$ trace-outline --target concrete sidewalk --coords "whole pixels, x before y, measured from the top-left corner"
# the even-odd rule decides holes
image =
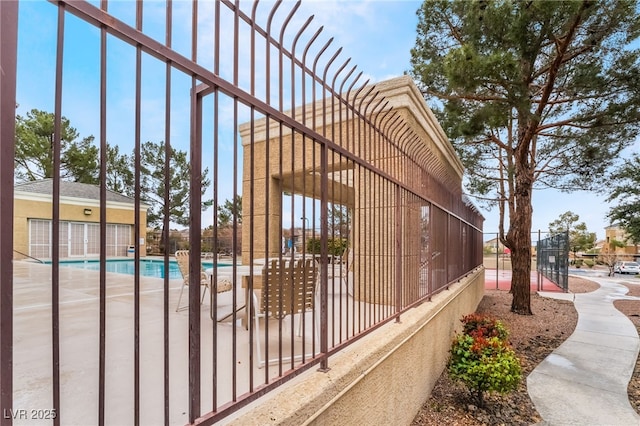
[[[623,279],[590,278],[602,287],[592,293],[572,294],[540,292],[542,296],[573,300],[579,317],[575,331],[567,340],[534,369],[527,379],[528,393],[546,425],[640,425],[640,418],[628,401],[627,386],[634,370],[640,347],[640,342],[635,327],[628,318],[613,306],[613,300],[630,298],[625,295],[629,289],[619,283]]]

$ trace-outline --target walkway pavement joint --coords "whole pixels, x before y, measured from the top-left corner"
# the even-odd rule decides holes
[[[627,387],[634,370],[640,348],[640,341],[635,327],[632,322],[612,305],[615,300],[640,300],[636,297],[626,296],[628,289],[620,283],[621,279],[594,277],[588,277],[601,286],[597,291],[581,294],[540,292],[541,296],[573,301],[579,317],[575,331],[567,340],[534,369],[527,379],[528,392],[545,425],[640,425],[640,417],[635,411],[628,400]],[[585,336],[598,337],[598,341],[585,341]]]

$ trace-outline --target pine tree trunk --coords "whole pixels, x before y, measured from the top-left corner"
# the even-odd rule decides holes
[[[531,238],[529,234],[528,238],[522,236],[521,244],[512,251],[512,278],[511,289],[513,296],[511,310],[512,312],[523,315],[531,315],[532,313],[530,306],[531,262]]]
[[[521,315],[531,315],[530,298],[531,272],[531,231],[533,210],[532,201],[533,178],[526,162],[521,162],[515,166],[519,169],[516,173],[515,204],[510,210],[510,227],[507,238],[511,251],[512,274],[511,291],[513,295],[511,311]]]

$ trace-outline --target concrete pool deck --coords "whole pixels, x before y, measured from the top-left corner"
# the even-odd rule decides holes
[[[99,271],[62,267],[59,271],[59,304],[61,423],[67,425],[97,424],[98,408],[100,343],[100,304]],[[53,400],[52,371],[52,315],[51,266],[28,261],[14,261],[14,383],[14,410],[51,409]],[[133,275],[106,273],[105,424],[134,424],[134,322],[135,304]],[[142,425],[163,425],[164,405],[164,279],[140,276],[140,421]],[[217,352],[217,404],[222,405],[234,399],[232,373],[236,375],[235,396],[249,392],[249,332],[240,324],[244,314],[240,311],[235,326],[230,320],[219,322],[210,320],[209,291],[201,310],[202,335],[201,340],[201,413],[212,411],[213,345],[214,328],[219,342],[231,342],[235,335],[237,342],[236,360],[232,359],[230,346],[220,344]],[[187,424],[189,401],[189,332],[188,311],[174,312],[183,280],[179,279],[170,279],[168,319],[170,424]],[[217,294],[218,317],[232,311],[233,292]],[[15,418],[14,425],[50,424],[50,420]],[[265,379],[265,370],[256,364],[253,373],[257,385]],[[237,306],[244,306],[244,288],[236,288]],[[269,377],[276,377],[279,370],[276,365],[269,368]],[[270,343],[270,354],[277,354],[277,342]],[[311,334],[311,313],[308,313],[307,325]],[[290,328],[290,316],[283,321],[285,328]]]
[[[96,424],[98,410],[99,332],[100,328],[99,271],[60,267],[59,291],[60,295],[60,348],[61,424],[76,425]],[[51,266],[17,261],[14,265],[14,409],[47,409],[52,407],[52,351]],[[105,419],[107,424],[133,424],[134,400],[134,276],[108,272],[106,296],[106,402]],[[163,279],[140,277],[140,358],[141,424],[163,424],[164,348]],[[182,279],[170,280],[169,301],[169,353],[171,424],[188,424],[188,311],[174,312]],[[248,341],[243,327],[234,327],[229,322],[215,323],[209,319],[209,306],[206,301],[201,307],[203,330],[202,344],[203,412],[211,409],[211,378],[211,361],[212,333],[207,331],[216,323],[219,339],[230,338],[234,328],[239,339]],[[232,293],[218,295],[219,312],[230,311]],[[223,365],[231,364],[231,350],[218,350],[218,362]],[[220,386],[218,401],[226,401],[230,398],[231,390]],[[238,352],[238,362],[248,362],[248,349]],[[246,369],[238,369],[238,384],[244,383]],[[31,419],[16,419],[15,424],[39,424]]]

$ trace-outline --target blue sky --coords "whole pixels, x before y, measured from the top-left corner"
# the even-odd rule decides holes
[[[343,48],[342,60],[349,58],[364,73],[361,81],[368,79],[374,82],[402,75],[409,67],[410,49],[415,45],[417,14],[421,1],[312,0],[303,2],[289,28],[298,29],[310,15],[314,15],[312,29],[324,26],[323,38],[335,37],[331,49]],[[53,111],[53,71],[55,64],[56,8],[47,2],[27,2],[20,3],[17,114],[23,115],[32,108]],[[66,22],[63,113],[82,136],[99,135],[99,31],[69,15]],[[133,131],[135,50],[116,39],[109,38],[108,101],[108,120],[107,139],[128,152],[133,145]],[[603,238],[608,208],[603,195],[583,193],[566,194],[548,190],[534,192],[533,230],[546,230],[549,223],[568,210],[577,213],[592,232]],[[142,87],[143,118],[142,123],[142,140],[164,141],[164,94],[152,76],[164,81],[164,64],[143,56],[143,67],[146,77]],[[189,90],[190,80],[176,72],[172,74],[173,84],[171,133],[173,145],[188,147],[188,98],[182,95]],[[190,22],[190,2],[175,1],[173,47],[189,57],[188,26]],[[164,41],[164,1],[145,2],[144,27],[151,36]],[[110,11],[129,24],[135,23],[135,2],[128,0],[110,1]],[[481,210],[485,218],[484,232],[495,232],[497,228],[497,211]],[[221,143],[221,155],[232,157],[232,135]],[[212,27],[205,11],[214,4],[202,1],[201,25]],[[231,185],[219,188],[221,200],[232,198]],[[259,4],[263,23],[272,3],[265,1]],[[293,7],[293,2],[285,0],[279,20]],[[222,164],[220,175],[229,177],[231,161]],[[221,122],[230,117],[230,104],[223,105]],[[233,70],[223,66],[219,74],[230,77]],[[250,11],[251,3],[241,1],[241,9]],[[206,37],[199,44],[204,52],[208,41]],[[223,56],[229,53],[230,42],[223,47]]]

